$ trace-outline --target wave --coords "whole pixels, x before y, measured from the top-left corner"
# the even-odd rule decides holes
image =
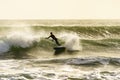
[[[56,27],[52,26],[54,27],[44,26],[32,26],[34,27],[30,27],[35,31],[40,31],[41,30],[48,31],[52,31],[56,33],[69,32],[69,33],[73,32],[78,34],[81,38],[88,38],[86,39],[94,38],[92,39],[96,38],[100,38],[98,37],[105,38],[118,37],[120,34],[119,30],[120,32],[120,27],[118,26],[109,26],[111,27],[103,26],[91,26],[93,27],[87,26],[70,26],[72,27],[66,26],[58,26]]]
[[[40,32],[39,34],[28,32],[18,31],[20,32],[13,31],[15,32],[12,32],[7,35],[5,35],[1,36],[0,41],[0,55],[5,55],[5,52],[7,56],[8,54],[6,53],[8,53],[13,56],[14,55],[16,57],[20,57],[22,55],[23,57],[27,55],[29,55],[29,53],[26,54],[26,52],[36,48],[39,48],[40,50],[47,51],[52,51],[55,46],[58,46],[50,39],[45,39],[49,34],[46,36],[44,35],[47,33],[43,32]],[[66,34],[61,36],[62,38],[63,39],[59,38],[59,42],[63,45],[61,46],[65,46],[67,50],[81,50],[81,46],[80,48],[81,45],[79,45],[80,41],[79,43],[79,38],[78,36],[73,34],[68,34],[68,33]],[[68,36],[70,37],[67,37]]]
[[[61,46],[65,46],[67,50],[73,51],[77,50],[82,51],[92,51],[98,53],[96,52],[102,51],[100,52],[104,51],[105,52],[106,50],[111,51],[111,50],[115,51],[119,51],[120,47],[120,40],[118,36],[120,35],[120,31],[119,33],[120,28],[119,26],[115,26],[107,27],[103,26],[95,27],[86,27],[74,26],[70,27],[66,26],[58,27],[39,26],[20,28],[18,26],[17,28],[15,27],[10,28],[4,27],[6,28],[0,27],[1,34],[0,37],[0,55],[4,55],[5,52],[7,56],[8,55],[7,53],[18,56],[18,54],[21,55],[21,53],[24,57],[25,53],[28,55],[30,54],[26,52],[28,52],[33,49],[38,48],[42,51],[49,51],[47,52],[53,51],[53,47],[57,46],[54,41],[46,39],[45,38],[49,36],[49,32],[51,32],[51,31],[56,35],[59,40],[59,42],[63,45]]]
[[[46,52],[50,52],[54,53],[53,48],[58,45],[56,45],[55,42],[50,39],[46,39],[40,35],[34,35],[26,33],[20,34],[22,33],[14,33],[16,34],[11,34],[5,37],[2,37],[0,40],[0,55],[4,55],[4,52],[7,56],[8,54],[6,53],[10,53],[10,55],[14,55],[16,57],[21,57],[21,58],[26,56],[30,54],[25,52],[28,52],[33,49],[36,50],[40,50]],[[101,51],[101,52],[118,50],[119,52],[120,44],[120,39],[108,39],[110,38],[106,39],[96,40],[80,39],[77,35],[78,34],[63,33],[65,34],[59,37],[59,42],[63,45],[61,46],[65,46],[68,51],[74,51],[79,50],[79,51],[84,53],[84,51],[91,51],[96,52],[96,54]],[[37,49],[35,48],[39,48]]]
[[[49,60],[51,59],[47,60],[37,61],[31,61],[34,63],[41,63],[41,64],[43,63],[46,64],[44,63],[49,64],[53,63],[54,65],[54,63],[57,64],[55,63],[66,64],[70,65],[83,66],[96,66],[105,65],[109,65],[120,66],[120,58],[105,57],[86,57],[84,58],[70,58],[64,59],[66,58],[62,59],[53,59]]]
[[[41,32],[41,31],[49,34],[50,31],[51,33],[51,31],[55,33],[55,34],[59,34],[62,33],[60,34],[64,33],[62,34],[67,33],[74,33],[78,34],[78,35],[80,38],[91,39],[107,38],[118,38],[120,34],[120,27],[118,26],[108,26],[110,27],[106,26],[29,26],[29,27],[27,26],[25,27],[0,27],[1,34],[6,33],[6,34],[12,30],[12,31],[17,30],[17,31],[20,30],[27,31],[31,30],[32,32],[37,33]]]
[[[1,60],[1,68],[2,72],[0,74],[0,79],[8,79],[25,80],[37,79],[42,80],[64,80],[62,79],[71,80],[119,80],[120,78],[120,74],[119,65],[113,67],[115,68],[111,70],[107,69],[111,67],[107,66],[103,66],[106,65],[110,60],[114,60],[116,61],[120,60],[120,59],[115,58],[111,58],[99,57],[100,58],[77,58],[61,59],[57,59],[47,60],[42,61],[38,59],[39,60],[35,59],[19,60]],[[90,63],[92,59],[93,59],[92,63],[95,60],[99,61],[104,65],[99,67],[91,66],[90,65],[86,67],[85,65],[89,65],[85,63],[89,62],[88,61],[88,59]],[[75,65],[77,60],[77,66],[72,64],[68,64],[68,62],[72,62],[71,61],[75,63]],[[57,60],[56,62],[54,61]],[[49,62],[50,60],[50,64]],[[81,64],[82,62],[82,66]],[[58,64],[59,63],[61,64]]]
[[[66,26],[70,26],[68,25],[72,26],[70,25],[74,26],[72,25],[77,26],[119,26],[120,24],[120,20],[119,19],[103,20],[105,19],[101,20],[96,19],[92,20],[87,19],[89,20],[75,20],[69,19],[71,20],[0,20],[0,25],[3,26],[9,26],[14,27],[18,26],[22,27],[30,25],[28,26],[59,26],[61,25]]]
[[[82,42],[83,44],[84,42],[84,46],[86,44],[90,46],[90,45],[95,46],[103,47],[106,48],[104,47],[108,48],[112,47],[110,48],[116,48],[120,47],[120,39],[114,39],[108,38],[108,39],[94,40],[87,40],[83,39]]]

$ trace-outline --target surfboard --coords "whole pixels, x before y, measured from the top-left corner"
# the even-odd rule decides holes
[[[59,54],[65,51],[66,48],[63,46],[56,46],[58,47],[54,47],[55,53],[55,55]]]
[[[53,48],[56,50],[64,50],[66,48],[62,46],[58,46]]]

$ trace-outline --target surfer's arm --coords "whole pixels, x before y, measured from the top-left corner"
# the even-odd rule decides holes
[[[50,36],[45,39],[48,39],[52,36]]]

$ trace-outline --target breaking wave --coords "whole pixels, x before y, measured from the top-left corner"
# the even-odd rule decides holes
[[[65,26],[60,26],[62,27],[56,26],[51,27],[45,26],[33,26],[29,27],[24,27],[26,28],[20,27],[2,27],[0,28],[1,32],[0,38],[0,55],[4,55],[4,53],[10,53],[11,56],[11,53],[17,56],[17,54],[22,54],[26,53],[28,55],[30,54],[26,52],[28,52],[34,49],[36,51],[35,49],[37,48],[37,50],[39,49],[42,51],[47,52],[45,51],[54,53],[53,49],[56,45],[57,46],[54,41],[51,40],[53,39],[47,39],[45,38],[49,36],[49,32],[51,32],[52,31],[57,37],[59,41],[62,45],[63,46],[69,51],[85,51],[92,52],[90,51],[96,52],[109,51],[108,53],[113,50],[114,51],[119,51],[116,53],[119,53],[120,47],[120,37],[119,39],[120,31],[119,33],[120,27],[114,26],[104,27],[106,26],[98,27],[89,27],[75,26],[71,27]],[[4,33],[2,33],[3,30]]]
[[[62,24],[59,24],[59,21],[49,21],[34,21],[29,20],[31,21],[1,21],[0,26],[0,65],[0,80],[10,80],[8,79],[15,80],[19,80],[17,79],[26,80],[36,79],[39,80],[120,80],[120,57],[119,59],[120,53],[120,33],[119,20],[118,22],[114,21],[112,22],[117,25],[115,26],[110,26],[113,24],[107,21],[103,23],[101,21],[96,23],[97,22],[92,21],[92,24],[89,23],[89,19],[87,22],[81,21],[76,22],[71,21],[66,23],[67,22],[62,21]],[[53,48],[57,46],[54,41],[50,38],[51,39],[46,39],[46,37],[48,37],[50,32],[53,32],[58,39],[59,43],[67,49],[64,52],[59,55],[54,55],[55,51]]]
[[[0,41],[0,54],[3,55],[5,54],[3,53],[12,53],[12,56],[14,52],[15,54],[13,55],[16,55],[20,53],[21,54],[22,52],[22,54],[35,48],[38,48],[44,51],[52,51],[55,46],[57,46],[54,41],[51,40],[53,39],[47,39],[45,38],[49,36],[49,33],[46,33],[46,31],[41,31],[38,33],[32,33],[31,31],[27,32],[29,31],[25,32],[27,31],[11,31],[10,33],[5,35],[1,36]],[[80,40],[78,35],[77,34],[73,34],[65,33],[64,35],[62,34],[57,34],[58,38],[59,36],[59,42],[63,45],[61,46],[65,46],[67,50],[81,50]],[[29,54],[28,52],[27,54]],[[67,37],[68,36],[70,37]]]

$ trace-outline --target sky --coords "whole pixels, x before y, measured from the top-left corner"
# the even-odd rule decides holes
[[[0,0],[0,19],[120,19],[120,0]]]

